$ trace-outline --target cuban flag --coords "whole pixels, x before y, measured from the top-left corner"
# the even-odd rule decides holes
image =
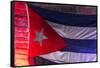
[[[89,62],[96,61],[96,49],[97,45],[96,41],[97,37],[97,31],[96,25],[97,27],[96,21],[97,23],[97,19],[96,15],[85,15],[79,14],[65,13],[57,11],[49,10],[48,9],[37,6],[31,3],[21,2],[15,2],[15,13],[14,17],[15,21],[15,36],[14,34],[15,39],[14,43],[15,49],[15,54],[14,52],[15,59],[14,57],[15,62],[14,65],[17,66],[37,65],[41,65],[58,64],[68,63],[85,62]]]

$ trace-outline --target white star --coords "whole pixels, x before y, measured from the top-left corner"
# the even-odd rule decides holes
[[[34,41],[38,41],[40,44],[41,45],[42,45],[42,41],[45,39],[47,39],[47,38],[43,33],[43,28],[40,32],[36,32],[36,39],[35,37]]]

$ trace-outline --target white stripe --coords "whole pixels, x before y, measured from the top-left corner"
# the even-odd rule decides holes
[[[80,27],[72,26],[68,26],[60,24],[57,24],[46,20],[46,21],[58,34],[63,37],[71,39],[96,39],[96,27]]]
[[[62,52],[58,51],[56,52],[51,53],[44,55],[39,56],[43,58],[44,58],[57,63],[66,63],[79,62],[85,62],[96,61],[96,54],[82,53],[66,52]]]

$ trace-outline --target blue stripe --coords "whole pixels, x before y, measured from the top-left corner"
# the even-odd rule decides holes
[[[96,53],[96,47],[97,49],[96,45],[97,46],[96,40],[80,40],[76,39],[78,40],[74,39],[70,39],[64,38],[64,40],[68,47],[67,47],[61,51],[68,51],[73,52],[86,53]]]
[[[36,65],[48,65],[57,64],[59,63],[54,62],[44,58],[40,57],[37,57],[33,58],[33,59]]]
[[[42,16],[46,19],[50,21],[55,22],[61,24],[73,26],[77,26],[86,27],[96,27],[97,23],[96,25],[97,20],[95,19],[97,19],[96,15],[85,15],[75,14],[67,13],[63,13],[51,10],[48,10],[44,8],[40,8],[40,7],[29,4],[29,8],[30,7]]]

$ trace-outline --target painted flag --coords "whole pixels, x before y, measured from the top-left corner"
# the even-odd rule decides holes
[[[46,65],[59,64],[66,63],[85,62],[89,62],[96,61],[96,48],[97,42],[96,44],[97,38],[97,26],[96,21],[97,23],[97,19],[96,15],[89,15],[66,13],[61,12],[47,9],[40,6],[37,6],[31,3],[21,2],[15,2],[14,5],[15,9],[14,7],[14,66],[23,66],[42,65]]]
[[[48,9],[37,6],[36,6],[33,4],[29,4],[29,8],[30,7],[34,10],[32,11],[38,12],[36,13],[43,17],[46,22],[63,38],[65,42],[68,46],[69,47],[67,47],[62,50],[58,51],[43,55],[41,55],[39,56],[43,58],[58,63],[67,63],[82,62],[87,62],[96,61],[96,44],[97,46],[96,41],[97,37],[96,36],[97,31],[95,30],[97,30],[96,25],[97,27],[96,21],[97,23],[96,19],[96,15],[88,15],[84,14],[86,15],[77,14],[63,13],[51,10],[48,10]]]

